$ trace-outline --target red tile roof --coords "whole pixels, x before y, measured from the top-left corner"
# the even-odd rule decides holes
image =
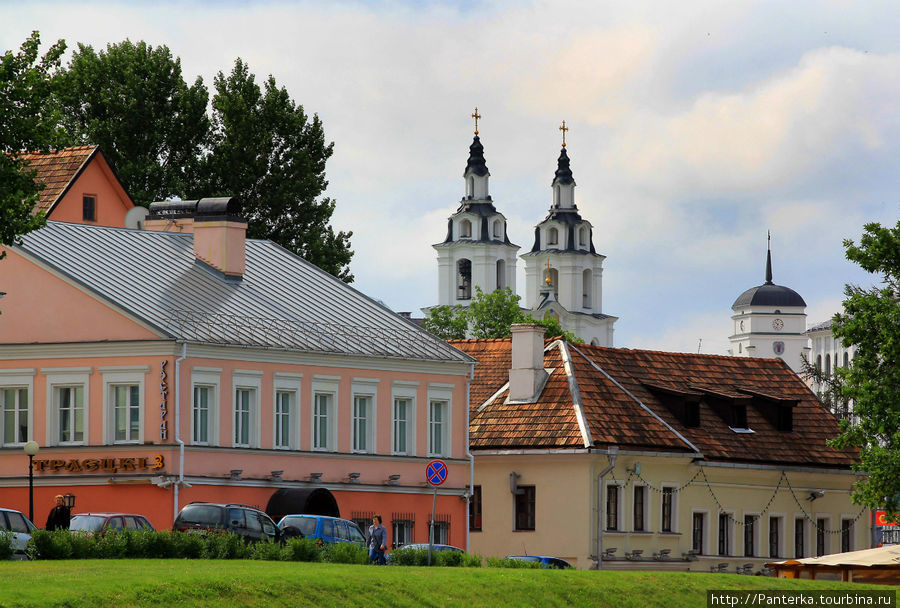
[[[696,450],[708,460],[848,468],[855,459],[855,452],[834,450],[825,441],[839,433],[836,421],[804,383],[781,360],[663,352],[596,347],[555,342],[545,351],[545,368],[554,368],[538,401],[532,404],[506,404],[507,390],[490,400],[508,381],[511,352],[511,340],[455,340],[450,343],[478,360],[470,393],[472,411],[470,427],[471,449],[558,448],[586,448],[578,423],[579,408],[583,411],[591,446],[617,445],[623,448],[692,453]],[[687,427],[667,402],[682,403],[685,399],[699,403],[700,427]],[[727,417],[734,407],[746,406],[747,425],[754,433],[738,433],[731,429]],[[778,406],[793,410],[793,430],[780,431],[772,414]],[[563,366],[564,348],[571,359],[573,374],[570,379]],[[576,385],[581,404],[573,400],[570,381]]]
[[[23,153],[19,158],[26,160],[30,169],[36,170],[37,174],[35,180],[45,183],[45,187],[40,194],[40,199],[34,210],[48,212],[67,189],[70,184],[78,175],[97,149],[97,145],[88,145],[47,152]]]

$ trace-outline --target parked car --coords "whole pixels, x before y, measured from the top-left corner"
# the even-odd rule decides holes
[[[444,544],[433,544],[433,551],[447,551],[464,552],[463,549],[450,545]],[[429,546],[429,543],[414,543],[401,546],[399,549],[404,549],[427,550]]]
[[[541,568],[560,569],[570,569],[574,567],[568,562],[562,559],[548,556],[526,555],[507,555],[506,559],[534,562],[539,562],[542,564]]]
[[[143,516],[135,514],[117,513],[82,513],[72,515],[68,530],[103,534],[108,532],[131,531],[154,531],[155,529],[149,521]]]
[[[194,502],[182,508],[173,525],[173,530],[192,534],[231,533],[240,535],[247,541],[280,540],[281,533],[269,516],[260,510],[247,505]]]
[[[304,514],[290,514],[284,516],[278,523],[279,529],[287,536],[298,536],[297,532],[303,537],[316,539],[320,544],[339,543],[354,543],[364,548],[366,541],[366,537],[355,522],[344,519],[327,516]]]
[[[0,508],[0,530],[4,530],[12,533],[12,544],[14,552],[13,559],[26,559],[25,554],[25,548],[31,537],[32,532],[37,529],[33,523],[19,511],[10,509]]]

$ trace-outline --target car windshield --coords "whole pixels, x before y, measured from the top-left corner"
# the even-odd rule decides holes
[[[283,529],[286,527],[290,526],[298,528],[304,536],[314,536],[316,531],[316,518],[312,517],[298,516],[287,516],[281,520],[279,526]]]
[[[104,517],[88,515],[74,515],[70,521],[69,529],[72,531],[82,531],[95,532],[101,530],[107,518]]]
[[[210,525],[214,526],[221,525],[222,509],[223,508],[211,505],[188,505],[182,509],[178,517],[178,523],[187,524],[191,524]]]
[[[508,556],[508,559],[512,559],[521,561],[536,562],[542,561],[539,557],[535,556]]]

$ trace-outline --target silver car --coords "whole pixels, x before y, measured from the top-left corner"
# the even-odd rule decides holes
[[[26,517],[20,512],[12,509],[0,508],[0,530],[4,530],[12,533],[12,542],[14,553],[13,559],[26,559],[25,552],[25,548],[31,537],[32,532],[38,528]]]

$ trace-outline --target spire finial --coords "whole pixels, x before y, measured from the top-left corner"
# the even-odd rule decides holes
[[[766,284],[773,284],[772,277],[771,249],[771,236],[770,231],[767,231],[767,251],[766,274]]]
[[[559,128],[560,131],[562,131],[562,147],[565,148],[566,146],[566,133],[569,129],[566,125],[565,119],[564,121],[563,119],[562,124]]]
[[[551,266],[549,258],[548,258],[546,262],[546,273],[545,282],[548,286],[552,284],[551,273]]]
[[[474,134],[477,135],[479,134],[478,127],[478,120],[483,116],[479,114],[477,106],[474,113],[470,116],[475,119],[475,127]]]

